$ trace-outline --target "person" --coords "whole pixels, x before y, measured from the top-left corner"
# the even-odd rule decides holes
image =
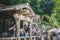
[[[35,27],[32,27],[32,35],[37,35],[37,31]]]
[[[58,40],[60,40],[60,33],[58,33]]]
[[[25,36],[25,31],[22,27],[20,30],[20,35],[21,37]]]
[[[29,26],[24,25],[24,28],[25,32],[29,32],[30,28],[29,30]]]
[[[51,35],[51,32],[48,32],[48,40],[51,40],[51,36],[50,38]]]
[[[23,27],[25,31],[25,36],[29,36],[30,29],[28,24],[28,27],[27,25],[23,25],[25,26]]]
[[[4,32],[2,33],[3,37],[7,37],[8,35],[8,33],[6,32]]]
[[[57,40],[57,36],[56,33],[53,32],[53,40]]]
[[[52,39],[53,35],[53,32],[51,32],[50,36],[50,40],[53,40],[53,37]]]
[[[25,32],[25,36],[29,36],[29,33],[27,32]]]
[[[15,36],[16,32],[16,26],[14,24],[14,26],[9,28],[10,34],[10,36]]]

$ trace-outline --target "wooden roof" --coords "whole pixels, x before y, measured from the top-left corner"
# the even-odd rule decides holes
[[[5,6],[4,8],[0,8],[0,12],[4,11],[8,11],[15,10],[20,12],[24,12],[25,14],[25,11],[29,10],[28,11],[30,12],[26,14],[35,15],[34,11],[33,11],[28,3],[24,3],[22,4],[13,5],[9,6]],[[23,10],[26,9],[27,9],[27,10]]]

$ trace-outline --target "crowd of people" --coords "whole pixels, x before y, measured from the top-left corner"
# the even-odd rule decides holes
[[[2,35],[6,37],[9,35],[11,37],[12,37],[16,36],[17,30],[16,31],[16,26],[14,24],[14,26],[9,28],[8,31],[9,32],[3,32]],[[29,25],[27,26],[28,25],[24,25],[20,30],[20,35],[21,37],[26,36],[30,36],[30,28]],[[32,34],[31,35],[33,36],[37,35],[37,29],[34,27],[33,26],[31,32],[32,30]]]
[[[20,32],[20,36],[29,36],[30,34],[30,27],[26,25],[23,25],[25,26],[21,28]],[[32,31],[31,29],[32,33],[33,37],[35,35],[37,35],[37,31],[35,27],[32,27]]]

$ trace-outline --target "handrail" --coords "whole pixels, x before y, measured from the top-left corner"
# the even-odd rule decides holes
[[[0,38],[0,40],[17,40],[17,37],[2,37],[4,38]],[[30,37],[30,36],[25,36],[27,37],[20,37],[20,38],[25,40]],[[31,37],[35,39],[33,40],[36,40],[36,37],[38,36],[32,36]]]
[[[2,37],[4,38],[0,38],[1,39],[17,39],[17,37]]]

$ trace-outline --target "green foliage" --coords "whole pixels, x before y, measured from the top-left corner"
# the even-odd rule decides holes
[[[59,25],[60,27],[60,10],[57,10],[55,18],[57,19]]]
[[[55,6],[55,3],[51,1],[53,0],[41,0],[40,4],[41,14],[42,16],[44,14],[51,15],[52,12]]]
[[[12,5],[22,3],[31,2],[28,0],[0,0],[0,3],[7,5]]]
[[[28,1],[26,0],[10,0],[10,4],[15,5],[13,4],[25,3]]]
[[[60,4],[60,0],[56,0],[56,3],[59,4]]]
[[[59,23],[55,16],[57,16],[55,13],[50,16],[46,15],[45,16],[48,20],[47,25],[51,25],[53,27],[59,28]],[[46,22],[45,21],[45,23],[46,23]]]
[[[40,6],[39,1],[40,0],[31,0],[30,4],[35,13],[38,14],[40,13],[39,4]]]

